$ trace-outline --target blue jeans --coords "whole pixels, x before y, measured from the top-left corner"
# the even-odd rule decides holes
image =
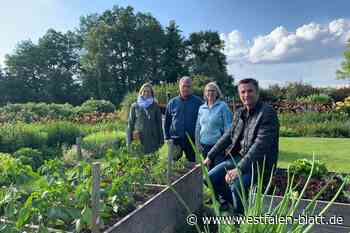
[[[235,165],[231,158],[230,158],[214,167],[213,169],[209,171],[209,177],[213,185],[214,190],[215,194],[218,199],[222,199],[231,203],[232,204],[234,213],[244,214],[243,204],[239,195],[242,194],[239,176],[235,178],[230,185],[226,183],[225,178],[227,170],[234,169]],[[251,179],[251,173],[246,173],[241,176],[242,183],[244,188],[244,192],[246,193],[250,185]],[[238,163],[241,157],[237,156],[234,158],[236,163]]]
[[[210,170],[216,166],[217,165],[226,160],[226,156],[225,156],[224,152],[221,153],[216,155],[214,161],[212,161],[210,166],[209,166],[208,170]],[[206,158],[208,153],[214,145],[201,144],[201,145],[203,149],[202,153],[203,151],[204,158]]]

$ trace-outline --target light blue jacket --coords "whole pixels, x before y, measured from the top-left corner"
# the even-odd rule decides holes
[[[227,130],[231,128],[232,122],[232,113],[225,102],[218,99],[209,109],[207,103],[201,105],[198,112],[198,116],[196,124],[196,132],[195,130],[196,143],[198,146],[198,143],[209,145],[214,145],[224,133]]]

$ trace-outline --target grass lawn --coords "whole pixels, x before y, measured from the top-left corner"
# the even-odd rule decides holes
[[[290,163],[297,159],[303,158],[312,159],[313,153],[315,154],[315,158],[322,161],[326,163],[328,170],[333,171],[343,172],[350,173],[350,139],[346,138],[326,138],[304,137],[280,137],[280,149],[278,167],[287,167],[289,163]]]

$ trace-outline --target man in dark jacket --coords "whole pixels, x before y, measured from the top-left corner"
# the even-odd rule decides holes
[[[227,155],[227,160],[216,166],[209,172],[209,176],[213,184],[216,194],[233,205],[233,211],[239,214],[244,212],[241,200],[238,193],[241,192],[238,171],[239,170],[241,174],[241,179],[246,190],[250,185],[252,175],[254,173],[253,182],[256,182],[258,172],[257,166],[262,171],[264,160],[265,164],[264,171],[265,177],[271,174],[272,168],[276,166],[278,155],[279,125],[276,111],[271,106],[261,102],[259,99],[259,89],[258,82],[253,79],[244,79],[239,82],[238,89],[241,100],[243,104],[242,108],[238,109],[234,116],[232,128],[224,134],[209,152],[207,158],[204,162],[207,166],[213,161],[216,155],[225,150]],[[222,208],[226,208],[225,203]]]
[[[165,134],[165,140],[173,139],[175,145],[180,146],[182,151],[184,151],[187,159],[191,162],[195,162],[195,153],[187,137],[187,133],[193,142],[195,142],[195,130],[199,107],[203,104],[202,100],[196,96],[192,92],[192,81],[190,77],[185,76],[180,79],[179,84],[180,95],[171,99],[168,104],[166,109],[164,126]]]

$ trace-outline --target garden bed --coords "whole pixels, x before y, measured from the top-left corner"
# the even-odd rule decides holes
[[[153,233],[157,232],[162,233],[174,232],[176,228],[183,225],[188,214],[185,208],[181,203],[178,197],[171,188],[167,187],[164,190],[157,194],[145,203],[139,208],[135,210],[104,232],[107,233],[126,233],[124,232],[133,233]],[[201,167],[197,166],[191,170],[177,180],[172,183],[172,186],[185,202],[191,211],[198,211],[202,205],[203,196],[202,191],[202,182]]]
[[[330,200],[335,194],[342,182],[339,177],[346,175],[344,174],[329,173],[322,178],[312,177],[310,182],[296,212],[293,217],[298,218],[301,222],[306,220],[306,216],[311,222],[329,202]],[[316,224],[313,228],[312,232],[346,233],[350,233],[350,203],[348,197],[346,196],[346,192],[350,191],[350,185],[346,185],[341,194],[330,206],[323,216],[324,218],[324,222],[329,224]],[[272,189],[276,186],[276,193],[280,195],[266,195],[264,201],[264,207],[273,209],[283,200],[283,190],[286,186],[286,179],[287,169],[278,169],[275,176],[273,178]],[[315,194],[319,192],[326,182],[330,182],[329,187],[320,198],[321,200],[317,200],[314,212],[311,216],[303,213],[304,210],[311,201]],[[296,181],[301,183],[303,188],[303,182],[305,182],[305,177],[297,177]],[[338,217],[338,223],[336,220]]]

